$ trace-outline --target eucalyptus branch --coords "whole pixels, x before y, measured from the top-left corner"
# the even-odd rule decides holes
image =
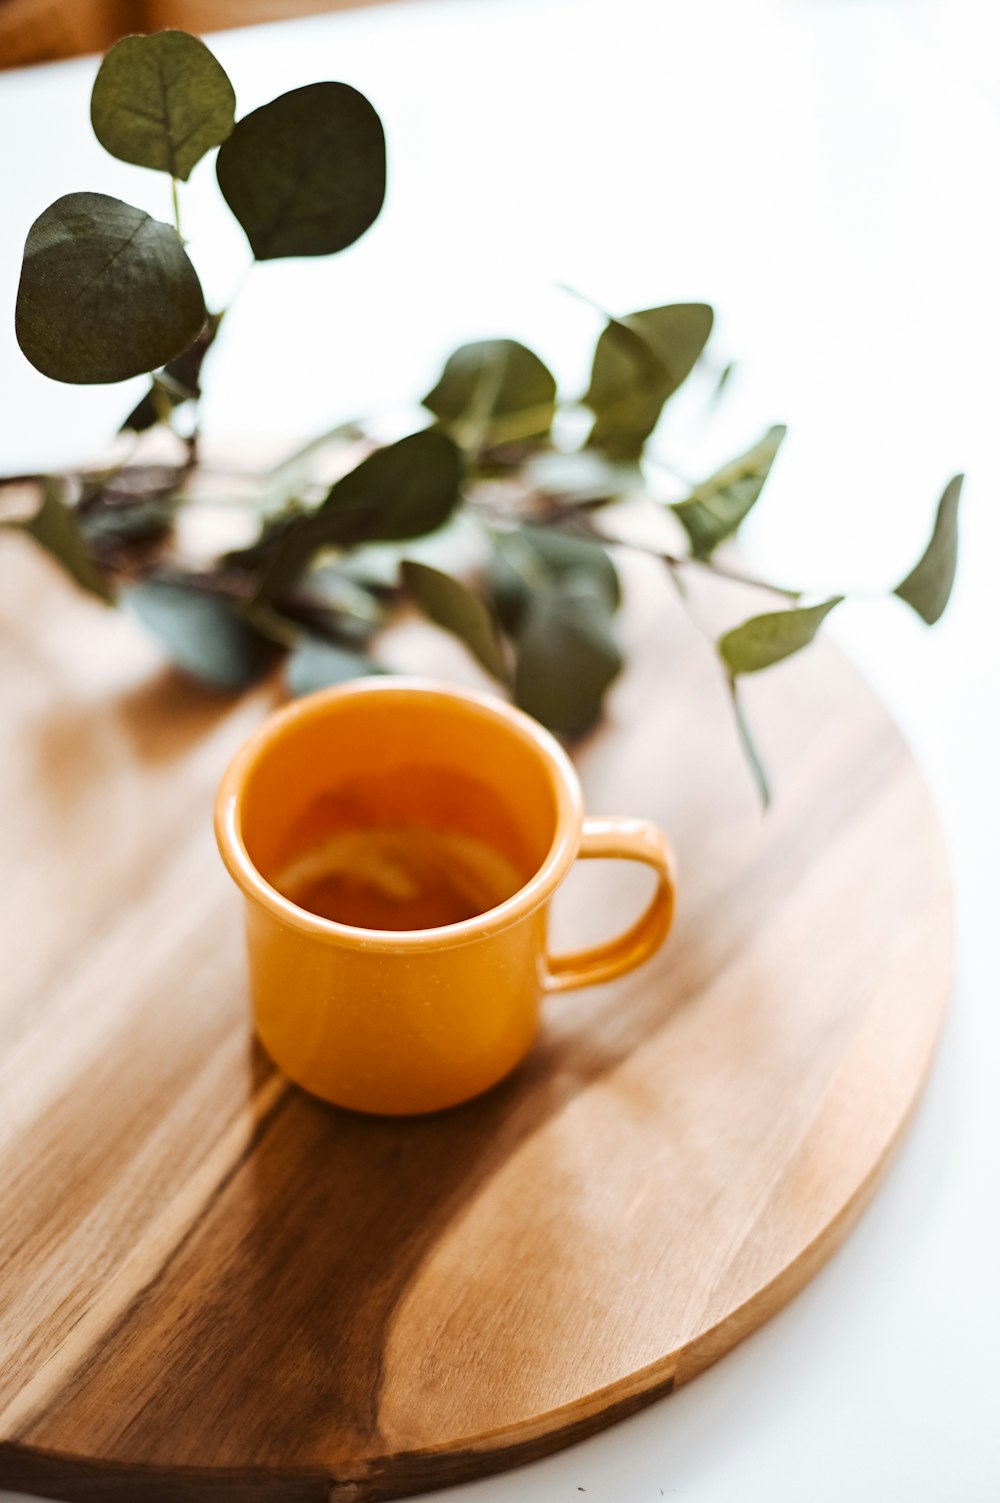
[[[198,454],[203,364],[229,314],[210,314],[181,233],[179,185],[210,150],[221,195],[245,234],[251,255],[228,304],[231,310],[256,261],[337,254],[360,238],[382,210],[386,143],[372,104],[347,84],[322,83],[292,90],[237,120],[234,87],[203,43],[179,31],[122,39],[105,57],[94,84],[90,114],[97,139],[114,156],[170,177],[172,226],[103,193],[70,193],[48,207],[28,231],[17,300],[16,333],[27,360],[52,379],[81,385],[149,376],[148,389],[120,426],[132,442],[113,464],[0,477],[0,490],[35,488],[36,512],[2,519],[54,555],[77,584],[105,603],[127,602],[185,673],[231,690],[250,684],[286,653],[295,693],[376,668],[368,642],[407,597],[432,622],[455,635],[521,706],[567,739],[584,733],[600,719],[606,693],[625,663],[615,621],[621,594],[615,548],[657,556],[724,670],[744,750],[766,803],[768,784],[739,703],[739,680],[807,647],[843,595],[806,607],[800,594],[718,557],[760,498],[786,433],[777,426],[697,485],[645,449],[664,408],[703,356],[714,320],[705,303],[677,303],[616,315],[583,298],[604,320],[582,398],[560,402],[555,377],[535,352],[515,340],[496,337],[455,349],[423,403],[433,424],[380,447],[358,422],[337,424],[269,470],[239,475],[254,482],[248,495],[230,498],[257,521],[257,540],[195,570],[178,537],[181,514],[220,503],[198,481],[219,476]],[[930,624],[944,611],[955,574],[960,476],[942,494],[929,545],[894,593]],[[605,511],[642,485],[644,464],[682,484],[683,499],[663,503],[687,536],[687,553],[615,535]],[[684,581],[692,568],[780,598],[782,609],[752,617],[713,641],[696,617]],[[490,550],[483,577],[474,583],[403,555],[463,513],[483,522]],[[577,450],[556,447],[552,430],[560,407],[589,413],[589,431]],[[181,460],[142,462],[144,434],[171,430],[186,447]],[[332,485],[322,484],[318,459],[337,441],[351,447],[352,468]],[[154,120],[143,105],[155,86],[160,113]],[[305,148],[313,171],[300,173]]]

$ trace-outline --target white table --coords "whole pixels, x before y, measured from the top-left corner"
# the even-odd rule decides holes
[[[923,544],[939,489],[954,469],[968,470],[960,585],[945,623],[931,634],[901,608],[873,601],[839,612],[833,629],[874,680],[909,734],[939,800],[957,871],[961,947],[953,1008],[924,1105],[882,1191],[847,1245],[790,1308],[687,1389],[595,1439],[526,1470],[441,1494],[453,1503],[554,1503],[586,1494],[588,1503],[802,1503],[991,1503],[1000,1496],[999,1339],[1000,972],[995,938],[1000,838],[997,569],[1000,519],[996,433],[1000,396],[1000,15],[988,0],[687,0],[415,0],[217,38],[244,111],[285,88],[324,77],[345,78],[368,92],[387,122],[392,183],[386,211],[372,233],[335,262],[273,264],[254,270],[212,372],[206,421],[218,434],[250,440],[264,429],[299,435],[341,416],[395,407],[428,388],[444,353],[463,338],[505,332],[537,345],[570,387],[581,386],[596,319],[552,285],[564,281],[621,310],[702,295],[719,308],[718,351],[741,364],[717,420],[687,432],[674,457],[697,471],[777,419],[793,430],[748,543],[759,566],[807,586],[883,588],[907,570]],[[0,77],[3,307],[11,307],[24,230],[57,194],[85,187],[118,193],[166,216],[166,182],[105,158],[86,128],[92,61]],[[8,469],[81,458],[130,406],[131,390],[58,388],[27,367],[8,333],[0,349],[0,465]],[[212,168],[202,164],[184,199],[185,222],[212,301],[225,297],[247,253],[215,203]]]

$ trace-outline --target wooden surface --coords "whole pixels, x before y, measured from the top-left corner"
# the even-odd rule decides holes
[[[661,958],[622,983],[553,1001],[542,1042],[521,1072],[481,1101],[432,1119],[366,1120],[320,1104],[284,1083],[253,1045],[247,1025],[239,911],[211,842],[211,795],[231,751],[276,695],[269,687],[237,703],[193,689],[162,668],[134,625],[76,595],[24,539],[0,538],[3,889],[0,1024],[0,1485],[72,1499],[144,1499],[144,1503],[388,1498],[501,1468],[561,1446],[693,1377],[786,1302],[840,1243],[868,1198],[913,1106],[932,1053],[951,967],[950,888],[927,793],[891,721],[851,668],[826,644],[756,680],[747,699],[779,792],[772,814],[760,819],[709,653],[667,592],[640,593],[625,614],[636,658],[613,696],[611,723],[578,752],[590,810],[657,817],[674,837],[682,872],[678,928]],[[557,916],[557,937],[569,944],[618,927],[645,891],[629,869],[594,863],[573,878]],[[399,646],[405,665],[451,669],[463,661],[425,631]]]
[[[172,28],[204,33],[304,15],[352,8],[381,0],[71,0],[0,0],[0,69],[106,50],[123,36]]]

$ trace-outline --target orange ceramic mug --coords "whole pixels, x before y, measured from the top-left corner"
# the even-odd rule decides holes
[[[323,691],[275,712],[247,741],[224,775],[216,804],[216,834],[225,865],[244,895],[253,1007],[259,1038],[279,1066],[305,1089],[342,1106],[385,1115],[434,1111],[473,1097],[506,1076],[529,1051],[537,1030],[540,1000],[547,994],[609,980],[644,962],[663,942],[671,924],[675,890],[672,852],[662,832],[644,820],[620,817],[584,818],[578,777],[561,747],[538,723],[497,699],[422,680],[388,677],[359,680]],[[577,953],[551,955],[547,943],[548,902],[578,856],[628,858],[649,865],[658,877],[655,895],[638,921],[622,936]]]

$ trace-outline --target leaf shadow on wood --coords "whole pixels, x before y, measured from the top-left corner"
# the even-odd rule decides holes
[[[390,1119],[363,1116],[322,1103],[288,1082],[264,1117],[252,1146],[222,1181],[161,1276],[119,1326],[97,1366],[82,1377],[71,1402],[87,1410],[90,1383],[113,1386],[126,1452],[156,1466],[158,1436],[184,1433],[184,1464],[214,1470],[237,1462],[227,1449],[230,1436],[244,1464],[276,1471],[274,1498],[312,1498],[310,1471],[342,1481],[394,1449],[381,1436],[379,1418],[384,1360],[398,1309],[425,1260],[488,1183],[549,1122],[665,1024],[676,1001],[668,980],[652,997],[647,983],[596,990],[579,1024],[560,1008],[522,1067],[476,1101],[433,1116]],[[255,1041],[248,1060],[247,1089],[268,1090],[274,1070]]]
[[[131,749],[141,761],[151,763],[174,761],[200,740],[224,717],[231,712],[236,700],[235,694],[202,684],[169,666],[165,666],[118,695],[107,707],[119,720],[129,738]]]

